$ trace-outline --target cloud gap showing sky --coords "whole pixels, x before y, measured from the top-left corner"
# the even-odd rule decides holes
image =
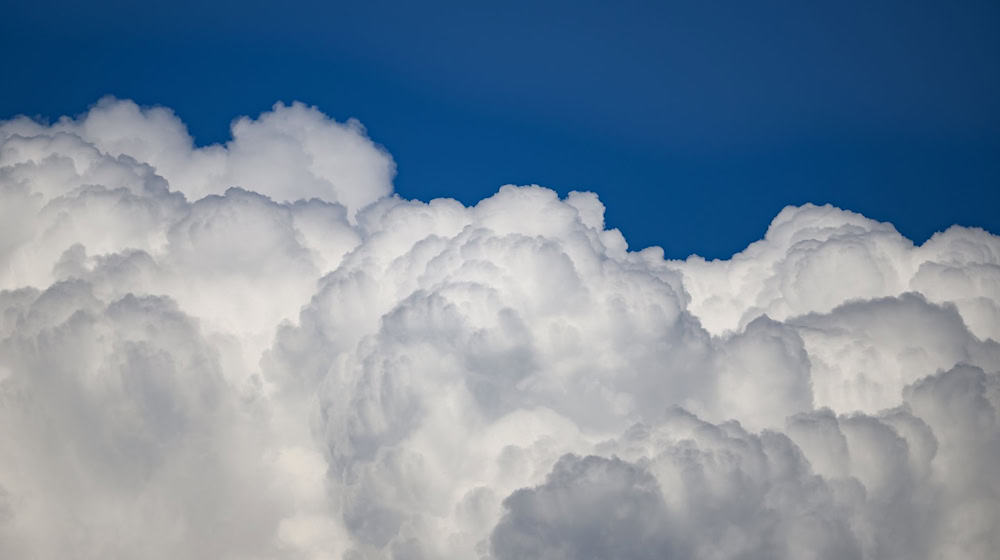
[[[255,118],[238,118],[226,143],[198,147],[172,110],[106,97],[81,116],[42,123],[20,116],[0,125],[0,557],[175,558],[520,559],[621,558],[773,559],[991,558],[1000,541],[1000,240],[983,229],[954,226],[917,245],[886,223],[826,204],[782,208],[760,238],[725,260],[667,258],[660,247],[636,248],[605,222],[605,207],[596,193],[508,185],[470,206],[448,198],[409,200],[394,193],[395,159],[356,121],[339,122],[304,104],[279,104]]]

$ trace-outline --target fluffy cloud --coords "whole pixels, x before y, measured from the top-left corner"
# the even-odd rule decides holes
[[[229,143],[198,148],[171,111],[106,98],[82,116],[44,125],[21,117],[0,125],[0,552],[10,557],[78,557],[311,558],[987,558],[1000,546],[1000,343],[1000,239],[982,230],[953,227],[917,247],[889,225],[829,206],[788,207],[774,219],[764,238],[726,261],[666,260],[659,247],[630,252],[621,233],[603,225],[604,207],[594,194],[508,186],[470,208],[448,198],[414,202],[391,195],[392,161],[354,121],[342,125],[299,103],[235,122]]]

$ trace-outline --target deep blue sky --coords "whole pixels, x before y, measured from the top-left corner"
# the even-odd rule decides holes
[[[172,107],[188,125],[199,144],[226,140],[231,119],[268,109],[276,100],[302,100],[340,120],[357,116],[398,161],[397,191],[407,197],[451,196],[471,204],[506,183],[537,183],[561,191],[584,189],[597,191],[608,207],[608,224],[621,228],[634,249],[656,243],[676,258],[694,252],[711,257],[727,256],[761,236],[771,217],[787,203],[830,202],[895,224],[901,232],[919,241],[953,223],[1000,229],[1000,1],[869,1],[515,2],[212,2],[42,2],[5,2],[0,13],[0,116],[79,114],[104,94]]]

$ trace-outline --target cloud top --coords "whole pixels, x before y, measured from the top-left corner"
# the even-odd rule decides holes
[[[194,200],[213,194],[222,195],[229,187],[242,187],[281,202],[316,198],[343,205],[351,217],[362,207],[391,193],[395,165],[390,155],[368,138],[363,126],[356,120],[339,123],[327,117],[317,109],[298,102],[288,105],[279,102],[256,119],[241,117],[233,121],[231,128],[232,139],[224,144],[196,148],[184,124],[171,110],[161,107],[143,108],[130,101],[106,97],[78,118],[63,117],[51,126],[44,126],[25,118],[8,121],[0,134],[11,153],[6,163],[44,155],[25,147],[26,138],[16,139],[11,137],[56,137],[67,143],[77,139],[85,146],[111,158],[126,157],[138,163],[147,164],[175,190]],[[91,161],[60,152],[73,161],[77,170],[87,169]],[[46,150],[42,142],[36,142],[36,150]]]

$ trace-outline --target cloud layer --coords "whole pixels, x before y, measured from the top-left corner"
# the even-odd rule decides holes
[[[108,98],[83,115],[46,124],[19,117],[0,127],[0,557],[62,558],[71,549],[79,558],[704,558],[991,558],[1000,541],[1000,238],[978,229],[953,227],[917,247],[889,225],[829,206],[785,207],[761,239],[727,261],[668,260],[657,247],[631,252],[619,231],[604,228],[604,207],[595,194],[509,186],[469,208],[451,199],[405,200],[392,194],[393,161],[356,122],[337,123],[310,106],[279,104],[256,119],[237,119],[228,144],[197,148],[173,112]]]

